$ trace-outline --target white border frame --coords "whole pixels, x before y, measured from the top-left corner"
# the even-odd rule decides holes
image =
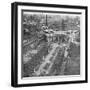
[[[18,63],[17,61],[18,65],[18,84],[27,84],[42,83],[55,82],[59,82],[72,81],[76,81],[85,80],[85,10],[83,9],[77,9],[63,8],[59,8],[45,7],[28,6],[25,6],[21,5],[19,6],[18,7]],[[34,10],[41,10],[45,11],[43,10],[49,11],[47,10],[52,11],[65,11],[69,12],[67,11],[72,12],[79,12],[83,13],[81,15],[81,24],[80,24],[81,26],[80,31],[81,29],[80,34],[80,38],[82,38],[80,41],[81,46],[80,47],[80,51],[81,49],[80,53],[81,53],[80,59],[81,63],[80,61],[81,68],[80,66],[81,75],[79,76],[76,75],[72,76],[56,76],[44,77],[46,78],[42,77],[34,77],[33,79],[33,77],[25,79],[21,79],[21,11],[22,9],[31,10],[29,9]]]

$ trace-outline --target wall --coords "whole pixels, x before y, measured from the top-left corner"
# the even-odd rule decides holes
[[[12,90],[16,89],[12,87],[10,85],[10,77],[11,69],[10,71],[11,67],[11,2],[14,2],[14,0],[1,0],[0,5],[0,90]],[[32,90],[36,90],[36,89],[40,90],[44,89],[42,90],[51,90],[49,89],[56,90],[61,90],[59,89],[66,90],[66,89],[73,90],[89,90],[90,86],[89,84],[90,84],[90,83],[87,84],[77,84],[63,85],[47,86],[37,87],[33,87],[17,88],[21,90],[21,89],[23,90],[25,89],[30,90],[28,89]],[[58,4],[62,4],[77,5],[87,5],[89,9],[90,9],[89,3],[90,5],[90,0],[30,0],[30,2],[46,3]],[[24,2],[28,1],[29,3],[29,0],[20,0],[22,1],[26,1]],[[89,70],[89,74],[90,76],[90,72]],[[89,15],[90,13],[90,12],[89,10]],[[89,34],[89,39],[90,37],[90,36]],[[90,62],[90,61],[88,62],[89,64]],[[90,41],[89,44],[90,46]],[[19,0],[15,0],[17,1]],[[90,33],[90,31],[88,32]],[[88,49],[90,49],[89,47]],[[90,82],[90,78],[89,81]],[[90,69],[90,66],[89,67]]]

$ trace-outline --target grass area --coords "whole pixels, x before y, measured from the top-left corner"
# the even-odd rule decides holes
[[[41,64],[43,60],[42,59],[44,55],[45,57],[48,53],[48,48],[45,44],[42,49],[35,55],[33,56],[31,60],[30,60],[25,64],[23,66],[23,73],[24,71],[23,76],[25,77],[29,76],[27,77],[32,76],[33,72],[34,74],[34,69],[39,65]]]
[[[70,59],[68,61],[66,65],[65,74],[66,75],[80,75],[80,47],[78,45],[78,47],[73,44],[71,44],[70,51],[69,50],[70,55]]]

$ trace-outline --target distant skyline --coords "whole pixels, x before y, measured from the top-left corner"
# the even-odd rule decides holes
[[[67,14],[59,13],[61,14],[57,13],[52,13],[40,12],[34,12],[24,11],[23,14],[28,14],[26,15],[30,14],[30,15],[34,14],[38,14],[43,15],[41,14],[46,15],[46,14],[49,15],[57,15],[64,16],[68,16],[73,17],[71,16],[75,17],[73,16],[77,17],[75,16],[82,16],[79,14]]]

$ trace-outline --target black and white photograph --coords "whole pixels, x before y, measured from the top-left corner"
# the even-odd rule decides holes
[[[60,84],[77,83],[82,83],[87,82],[87,7],[81,6],[56,5],[50,4],[45,4],[25,3],[13,3],[12,6],[12,23],[13,23],[12,27],[13,33],[12,38],[13,43],[12,45],[13,51],[12,66],[12,86],[16,87],[21,86],[27,86],[48,85]]]
[[[80,75],[80,16],[66,15],[58,14],[46,14],[41,12],[41,13],[36,14],[31,12],[23,11],[22,16],[22,54],[22,77],[34,77],[49,76],[53,76],[70,75]]]

